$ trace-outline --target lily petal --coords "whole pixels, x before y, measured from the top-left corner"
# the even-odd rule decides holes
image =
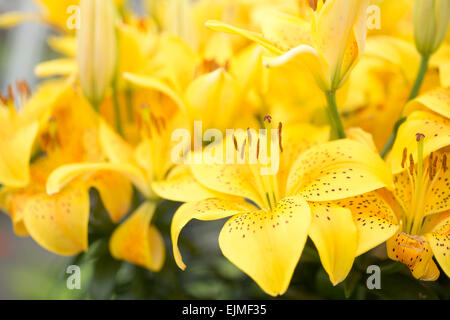
[[[156,207],[154,203],[149,202],[145,202],[123,223],[115,230],[110,239],[110,250],[113,257],[117,259],[128,261],[132,263],[149,269],[153,271],[159,271],[163,265],[165,257],[165,248],[162,236],[156,228],[149,224],[152,218]]]
[[[318,203],[310,203],[312,217],[311,227],[309,231],[309,235],[313,241],[319,253],[322,265],[328,274],[333,285],[336,285],[344,280],[352,268],[353,262],[357,254],[358,236],[357,229],[353,221],[351,211],[345,208],[330,204],[325,206]]]
[[[348,198],[384,187],[391,189],[393,186],[392,177],[389,169],[378,155],[369,147],[358,142],[346,139],[321,144],[310,149],[302,154],[293,165],[287,183],[287,188],[288,194],[302,194],[308,201],[327,201]]]
[[[399,227],[396,215],[395,214],[389,205],[377,191],[373,191],[368,193],[345,199],[332,202],[336,205],[350,210],[355,224],[358,231],[358,247],[356,253],[357,257],[384,242],[393,236]]]
[[[59,59],[48,61],[38,64],[35,68],[34,72],[37,77],[44,78],[55,76],[68,76],[73,74],[77,72],[77,67],[76,63],[74,59],[70,59],[62,58],[64,59]]]
[[[99,171],[89,178],[87,182],[88,186],[96,188],[98,191],[103,204],[110,216],[112,221],[116,223],[126,215],[131,205],[133,190],[132,186],[128,179],[121,174],[109,171]]]
[[[0,15],[0,28],[11,28],[16,26],[22,23],[31,21],[34,22],[43,22],[43,21],[42,17],[38,14],[34,13],[18,12],[7,12],[9,13],[4,13]]]
[[[162,92],[174,101],[181,111],[186,112],[186,107],[184,102],[178,94],[168,86],[164,83],[157,79],[144,75],[135,74],[131,73],[124,73],[123,77],[130,82],[138,86]]]
[[[428,92],[416,98],[408,103],[405,107],[404,114],[407,115],[411,114],[414,110],[421,110],[428,111],[430,110],[439,114],[448,119],[450,119],[450,88],[439,88]]]
[[[152,187],[153,191],[163,198],[168,200],[184,202],[197,201],[217,196],[217,193],[201,185],[194,177],[189,166],[185,165],[179,165],[172,169],[166,179],[159,181],[152,182]]]
[[[23,211],[25,227],[31,236],[39,245],[52,252],[62,255],[72,255],[87,250],[88,244],[89,195],[87,190],[79,187],[72,187],[64,190],[60,193],[56,195],[50,196],[43,193],[37,194],[28,199],[24,205]]]
[[[424,237],[420,236],[412,236],[402,232],[400,232],[386,242],[388,256],[393,260],[401,262],[408,266],[414,277],[426,281],[435,281],[439,276],[439,272],[433,261],[433,254],[430,245]]]
[[[143,172],[138,167],[124,163],[78,163],[74,164],[63,165],[52,172],[48,178],[47,183],[47,193],[51,195],[57,193],[65,186],[73,180],[84,174],[91,174],[100,171],[111,171],[119,173],[126,177],[147,197],[151,196],[152,192]]]
[[[426,234],[425,236],[428,241],[436,259],[441,267],[449,278],[450,276],[450,212],[448,211],[440,216],[441,221],[435,226],[431,232]]]
[[[261,34],[254,32],[238,28],[221,22],[216,20],[210,20],[206,22],[206,26],[210,29],[215,31],[229,33],[239,35],[244,37],[261,45],[273,53],[278,54],[278,55],[283,54],[283,51],[278,48],[275,44],[264,38]]]
[[[421,133],[425,135],[424,144],[423,157],[427,157],[430,153],[450,145],[450,121],[428,112],[422,111],[414,111],[408,118],[408,120],[400,126],[397,137],[389,157],[389,162],[393,175],[406,169],[401,167],[403,156],[403,152],[406,147],[408,154],[412,154],[415,163],[417,163],[417,147],[416,134]]]
[[[0,144],[0,183],[7,186],[16,187],[22,187],[27,185],[29,180],[29,162],[33,144],[37,134],[39,125],[38,122],[34,122],[29,125],[19,129],[11,138],[2,140]]]
[[[273,211],[258,211],[239,214],[231,218],[224,226],[219,237],[219,244],[224,256],[253,279],[267,293],[273,296],[283,294],[287,289],[304,247],[311,221],[311,214],[308,204],[301,196],[283,198]]]
[[[286,14],[272,9],[264,8],[255,12],[254,17],[257,22],[261,27],[264,38],[273,43],[283,51],[287,51],[301,44],[312,45],[311,32],[311,24],[297,16]]]
[[[102,149],[108,159],[112,162],[119,163],[119,162],[128,163],[134,163],[134,152],[131,146],[130,146],[116,133],[111,128],[108,124],[102,121],[99,128],[99,137]]]
[[[178,246],[178,239],[181,231],[190,220],[195,219],[206,221],[221,219],[227,217],[243,212],[255,210],[255,207],[250,204],[243,199],[238,199],[228,200],[216,198],[212,198],[196,202],[189,202],[182,205],[177,211],[172,219],[171,230],[171,234],[174,258],[179,268],[185,270],[186,266],[183,261]]]

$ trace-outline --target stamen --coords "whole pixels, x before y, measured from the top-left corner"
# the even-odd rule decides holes
[[[242,145],[241,154],[241,159],[244,159],[245,157],[245,150],[246,142],[245,138]]]
[[[429,177],[430,181],[433,180],[433,156],[434,156],[432,152],[429,157],[429,161],[428,168]]]
[[[14,98],[14,94],[12,85],[8,85],[8,97],[9,101],[13,101],[15,100]]]
[[[238,151],[238,145],[236,137],[233,135],[233,139],[235,150]]]
[[[259,159],[260,144],[260,140],[258,137],[257,146],[257,153],[256,158]]]
[[[252,141],[252,137],[250,129],[251,128],[247,128],[247,134],[249,142],[249,147],[251,147]]]
[[[412,177],[414,173],[414,162],[412,154],[410,154],[409,157],[410,166],[409,167],[409,171]]]
[[[2,94],[0,92],[0,102],[4,105],[6,105],[8,102],[7,98]]]
[[[404,170],[405,166],[405,165],[407,157],[407,148],[404,148],[403,150],[403,154],[402,159],[401,166]]]
[[[448,168],[447,167],[447,155],[445,154],[443,154],[442,165],[443,170],[445,173]]]
[[[278,131],[279,129],[279,146],[281,153],[283,152],[282,139],[282,124],[283,123],[279,122]]]

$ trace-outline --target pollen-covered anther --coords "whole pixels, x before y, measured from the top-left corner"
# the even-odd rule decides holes
[[[28,84],[25,80],[18,80],[16,84],[17,90],[19,94],[27,98],[28,98],[31,96],[31,92],[30,88]]]
[[[43,151],[47,152],[55,149],[61,145],[57,132],[57,123],[55,118],[54,117],[50,117],[48,121],[48,126],[46,131],[42,134],[41,139],[41,147]]]
[[[407,158],[407,148],[404,148],[403,151],[402,159],[401,164],[401,166],[404,170],[406,162]]]
[[[283,152],[282,139],[282,124],[280,121],[278,126],[279,136],[279,148],[281,153]]]
[[[411,175],[411,177],[414,173],[414,160],[412,154],[410,154],[409,157],[409,171]]]

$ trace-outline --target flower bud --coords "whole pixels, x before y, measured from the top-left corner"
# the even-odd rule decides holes
[[[182,39],[188,44],[190,45],[192,49],[196,49],[198,45],[194,27],[192,7],[190,0],[169,0],[165,18],[165,28],[168,33],[177,36]]]
[[[423,55],[429,55],[435,53],[445,38],[450,20],[450,0],[415,0],[414,7],[414,33],[416,46],[419,52]]]
[[[117,51],[117,43],[115,25],[116,14],[114,3],[110,0],[80,0],[81,23],[80,28],[77,32],[77,60],[79,71],[79,77],[80,83],[85,95],[92,104],[96,107],[103,99],[106,91],[110,86],[116,74],[118,56]]]

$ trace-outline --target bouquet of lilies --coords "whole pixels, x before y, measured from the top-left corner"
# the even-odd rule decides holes
[[[30,89],[25,81],[18,81],[0,96],[0,209],[9,215],[15,234],[30,237],[47,251],[81,260],[90,256],[109,266],[102,276],[113,281],[123,263],[133,264],[155,277],[173,277],[190,272],[181,256],[190,249],[183,241],[182,231],[193,220],[207,221],[225,219],[217,240],[224,257],[257,284],[269,296],[285,295],[295,272],[303,273],[301,260],[315,259],[333,287],[344,282],[347,295],[366,272],[361,270],[362,261],[377,260],[387,273],[420,280],[426,285],[429,281],[446,281],[450,275],[450,41],[447,31],[450,19],[450,0],[143,0],[140,14],[126,0],[36,0],[42,10],[35,12],[6,12],[0,16],[0,28],[11,28],[24,22],[45,23],[54,30],[47,43],[60,57],[37,64],[33,72],[42,79],[36,88]],[[169,219],[167,230],[158,226],[157,219]]]

